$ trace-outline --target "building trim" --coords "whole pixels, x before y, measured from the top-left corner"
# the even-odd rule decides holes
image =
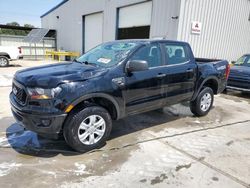
[[[48,11],[39,17],[42,18],[55,10],[70,0],[63,0],[63,1],[54,7],[52,8]]]
[[[119,14],[120,8],[116,8],[116,20],[115,33],[115,40],[118,40],[119,24]]]
[[[82,54],[86,53],[85,52],[85,15],[82,15]]]

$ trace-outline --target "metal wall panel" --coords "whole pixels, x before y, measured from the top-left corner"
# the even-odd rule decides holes
[[[42,27],[44,28],[53,29],[57,30],[57,46],[59,49],[82,52],[82,46],[83,41],[82,36],[82,17],[86,15],[99,12],[103,12],[104,19],[103,24],[103,42],[115,40],[116,39],[118,18],[117,11],[119,8],[144,2],[147,2],[148,0],[82,0],[69,0],[59,7],[48,14],[42,18]],[[151,19],[151,24],[150,37],[166,37],[170,39],[176,39],[177,35],[178,23],[178,19],[171,19],[179,15],[179,8],[181,0],[152,0],[153,4],[153,9]]]
[[[145,0],[90,0],[69,0],[61,6],[56,9],[45,16],[41,18],[43,28],[52,28],[57,30],[57,46],[59,49],[82,52],[83,43],[82,18],[83,16],[99,12],[103,12],[104,16],[103,29],[103,42],[108,41],[115,40],[116,36],[117,18],[117,8],[126,6],[147,1]]]
[[[199,57],[216,58],[221,58],[230,60],[234,60],[243,54],[250,51],[250,23],[249,19],[250,9],[250,0],[161,0],[153,0],[150,34],[151,38],[165,37],[169,39],[186,41],[190,43],[194,51],[195,56]],[[83,41],[82,36],[82,16],[98,12],[103,12],[104,16],[103,27],[103,42],[108,41],[115,40],[117,29],[117,10],[122,7],[148,1],[146,0],[69,0],[61,6],[42,18],[42,27],[57,30],[57,47],[60,49],[82,52]],[[202,24],[202,30],[200,35],[191,34],[191,25],[192,21],[200,21]]]
[[[178,40],[186,41],[190,43],[193,49],[195,56],[197,57],[218,58],[230,60],[235,60],[243,54],[248,52],[250,52],[250,21],[248,20],[250,12],[250,0],[182,0],[180,10],[180,16],[178,32]],[[198,21],[202,23],[201,35],[191,34],[191,25],[192,21]]]
[[[163,38],[163,37],[167,39],[176,40],[177,38],[178,26],[179,20],[180,8],[181,0],[154,0],[153,3],[152,19],[151,28],[150,34],[151,38]]]

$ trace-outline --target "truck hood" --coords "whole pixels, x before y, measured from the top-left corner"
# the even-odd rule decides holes
[[[87,65],[75,62],[70,62],[72,63],[61,63],[48,65],[25,69],[20,71],[17,71],[14,77],[15,80],[27,87],[36,87],[49,88],[53,88],[62,83],[76,81],[83,81],[92,78],[100,76],[106,73],[107,69],[91,66],[93,65]]]

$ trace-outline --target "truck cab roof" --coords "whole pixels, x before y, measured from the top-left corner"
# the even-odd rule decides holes
[[[158,43],[165,42],[175,43],[184,44],[188,44],[187,42],[181,41],[170,40],[164,39],[123,39],[125,40],[120,40],[110,41],[111,43],[120,42],[132,42],[141,43],[145,43],[160,42]]]

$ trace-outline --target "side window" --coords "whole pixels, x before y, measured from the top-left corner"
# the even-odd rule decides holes
[[[235,65],[240,65],[244,64],[244,63],[246,60],[246,56],[242,56],[244,57],[240,57],[236,62]]]
[[[164,48],[166,51],[166,56],[167,64],[171,65],[176,64],[178,64],[186,62],[190,59],[187,52],[187,47],[183,45],[169,44],[164,44]]]
[[[161,60],[161,53],[160,48],[159,46],[155,44],[156,45],[148,45],[141,48],[132,56],[130,60],[143,60],[148,62],[148,66],[151,67],[155,67],[160,66],[162,65]]]

